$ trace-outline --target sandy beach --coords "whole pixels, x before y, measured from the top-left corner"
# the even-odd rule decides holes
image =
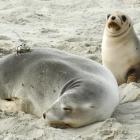
[[[21,39],[28,47],[46,47],[57,48],[75,54],[90,58],[100,63],[101,63],[101,44],[103,33],[106,16],[109,12],[116,10],[122,11],[129,15],[132,19],[136,33],[140,37],[140,1],[138,0],[89,0],[0,0],[0,57],[15,52],[18,45],[21,44]],[[132,83],[128,84],[124,84],[119,87],[120,95],[120,103],[112,117],[102,122],[100,122],[84,127],[76,129],[57,129],[46,126],[42,118],[39,119],[32,115],[26,114],[22,112],[15,113],[11,113],[0,111],[0,140],[140,140],[140,84],[136,83]]]

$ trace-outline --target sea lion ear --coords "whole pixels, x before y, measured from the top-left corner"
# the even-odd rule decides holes
[[[69,113],[72,112],[72,107],[68,106],[66,106],[62,108],[65,112]]]

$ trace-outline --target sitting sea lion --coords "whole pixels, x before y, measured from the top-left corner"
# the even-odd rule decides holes
[[[108,14],[104,31],[103,39],[102,44],[102,61],[105,66],[110,69],[116,78],[119,85],[123,83],[136,82],[140,79],[140,42],[133,28],[133,26],[131,20],[126,14],[119,12],[113,12],[112,14]]]

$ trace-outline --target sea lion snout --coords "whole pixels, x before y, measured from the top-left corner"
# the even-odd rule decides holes
[[[117,19],[117,16],[113,14],[107,14],[107,21],[113,21]]]
[[[115,15],[113,13],[112,15],[110,14],[108,15],[107,16],[107,25],[108,29],[115,29],[117,31],[121,29],[120,23],[121,25],[120,20],[121,19],[117,19],[119,18]]]
[[[56,118],[55,117],[53,114],[47,113],[44,112],[43,115],[44,121],[45,119],[47,123],[50,127],[59,128],[63,129],[71,127],[70,126],[70,125],[65,123],[65,122],[62,121],[64,120],[59,120]]]

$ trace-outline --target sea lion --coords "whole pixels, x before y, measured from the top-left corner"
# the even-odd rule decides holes
[[[108,14],[104,31],[102,43],[102,61],[103,65],[110,69],[116,78],[119,85],[123,83],[136,82],[139,80],[140,76],[140,42],[133,28],[133,27],[130,17],[125,14],[121,12],[113,12],[112,14]]]
[[[3,57],[0,61],[0,96],[1,100],[8,101],[12,103],[17,101],[18,107],[17,111],[21,109],[23,111],[41,117],[42,115],[45,120],[50,126],[62,128],[71,127],[80,127],[98,121],[106,120],[105,119],[110,117],[115,108],[118,104],[119,100],[118,87],[117,83],[112,73],[101,65],[91,60],[78,56],[67,53],[59,50],[48,48],[38,48],[32,49],[30,53],[22,53],[19,55],[13,54]]]

